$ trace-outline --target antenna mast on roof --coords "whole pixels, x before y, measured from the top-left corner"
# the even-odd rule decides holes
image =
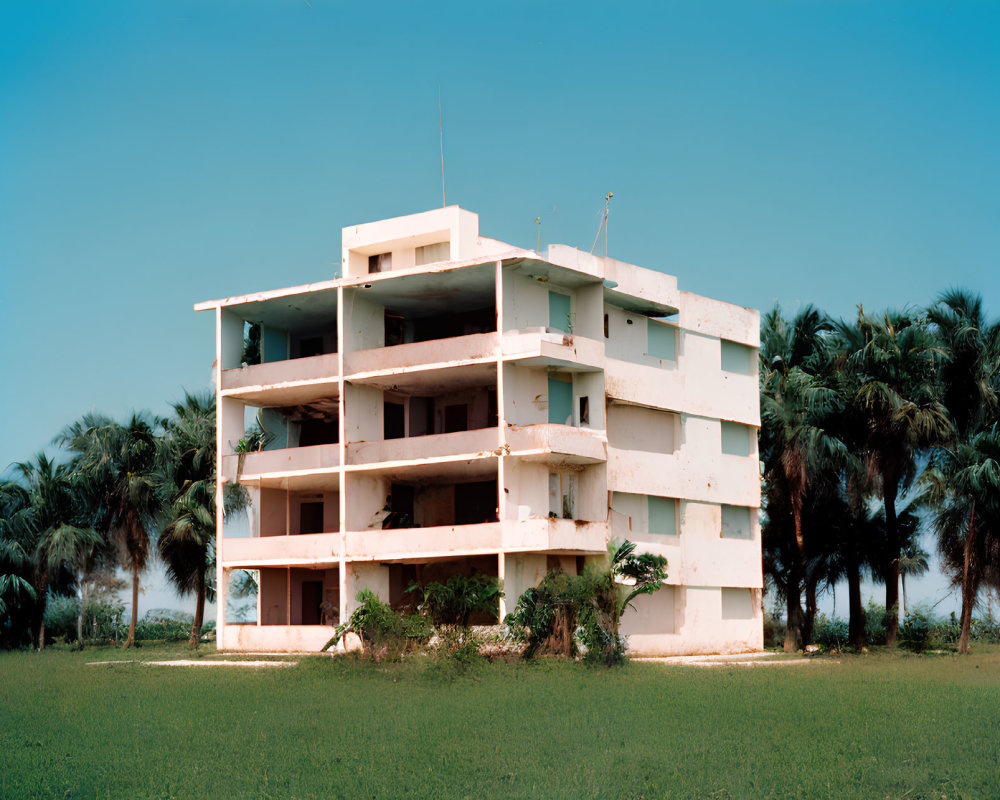
[[[593,253],[600,236],[601,231],[603,228],[605,235],[605,258],[607,255],[608,250],[607,237],[607,224],[609,213],[609,204],[610,200],[613,196],[613,192],[609,192],[605,197],[605,208],[603,212],[602,220],[590,252]]]
[[[442,191],[442,207],[446,207],[445,180],[444,162],[443,141],[443,121],[440,82],[438,88],[439,112],[439,135],[440,149],[441,169]]]
[[[537,234],[536,253],[540,251],[540,239],[541,217],[537,216],[535,221],[537,228]]]

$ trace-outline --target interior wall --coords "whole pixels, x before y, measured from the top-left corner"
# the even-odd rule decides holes
[[[531,368],[505,363],[503,367],[505,417],[509,423],[523,426],[548,422],[547,375],[544,368]]]
[[[287,625],[287,569],[283,567],[276,568],[263,568],[259,570],[261,622],[262,625]]]
[[[574,425],[590,429],[603,430],[606,426],[605,391],[604,372],[580,372],[573,374],[573,413]],[[583,395],[588,397],[589,413],[589,420],[588,424],[583,424],[580,418],[580,399]]]
[[[549,323],[548,284],[539,282],[525,276],[517,275],[506,268],[503,272],[503,314],[505,330],[518,330],[530,328],[546,328]]]
[[[369,385],[346,383],[344,387],[345,401],[342,405],[345,424],[345,433],[348,442],[379,441],[383,439],[383,392],[379,387]]]
[[[378,348],[384,346],[385,326],[385,308],[363,296],[364,289],[344,289],[344,346],[345,352],[357,351]]]
[[[348,474],[347,479],[347,496],[351,499],[347,504],[346,524],[349,531],[358,531],[381,528],[382,510],[390,493],[390,483],[385,477],[360,474]]]

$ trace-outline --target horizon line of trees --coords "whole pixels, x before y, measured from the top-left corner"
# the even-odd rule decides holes
[[[0,647],[45,646],[45,611],[50,596],[73,596],[78,603],[77,643],[84,646],[84,616],[89,604],[107,598],[110,586],[116,588],[115,570],[120,569],[131,579],[131,614],[125,647],[134,646],[141,578],[155,552],[163,561],[168,579],[180,594],[195,596],[195,613],[190,635],[191,647],[200,641],[206,600],[215,599],[216,407],[212,392],[185,393],[182,401],[171,404],[173,413],[165,419],[134,411],[124,423],[90,412],[64,428],[52,441],[70,456],[61,464],[41,452],[27,461],[14,463],[8,480],[0,481]],[[246,492],[235,486],[225,496],[227,512],[247,506]]]
[[[899,591],[907,576],[927,572],[927,554],[920,546],[920,535],[927,529],[934,535],[945,572],[962,594],[959,651],[967,653],[972,613],[982,588],[1000,588],[1000,322],[986,319],[981,295],[951,288],[928,307],[867,314],[860,305],[855,320],[836,320],[809,304],[787,320],[777,305],[762,318],[759,356],[761,401],[762,539],[766,585],[785,601],[787,622],[783,649],[795,652],[811,641],[819,594],[845,580],[849,589],[849,644],[858,649],[866,644],[861,582],[865,575],[885,586],[885,639],[890,646],[897,640]]]

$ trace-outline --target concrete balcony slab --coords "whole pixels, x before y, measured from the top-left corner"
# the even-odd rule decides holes
[[[339,356],[335,353],[316,356],[278,361],[252,365],[222,371],[222,395],[243,400],[249,403],[265,403],[272,406],[301,404],[339,396]]]
[[[306,565],[318,567],[336,567],[340,555],[342,538],[339,532],[269,536],[257,537],[228,537],[223,539],[221,561],[226,568],[239,567],[285,566]]]
[[[329,472],[339,467],[339,444],[328,444],[305,447],[286,448],[249,453],[245,455],[241,479],[250,482],[270,477],[288,476],[294,474]],[[223,456],[223,476],[226,481],[235,481],[239,458],[237,454]]]
[[[607,461],[607,437],[605,431],[566,425],[545,423],[525,426],[510,426],[506,432],[510,455],[555,466],[567,464],[592,464]]]

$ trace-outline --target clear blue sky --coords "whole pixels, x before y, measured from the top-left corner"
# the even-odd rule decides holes
[[[448,201],[479,212],[483,234],[533,248],[540,214],[543,241],[592,246],[604,193],[613,191],[609,246],[615,257],[678,275],[682,288],[763,309],[812,302],[839,316],[851,315],[860,301],[868,308],[927,303],[949,285],[980,290],[992,314],[1000,313],[1000,46],[1000,4],[993,2],[657,2],[648,4],[561,2],[386,4],[317,0],[194,2],[8,2],[0,6],[0,336],[4,342],[0,466],[29,457],[67,423],[92,407],[116,416],[138,407],[162,413],[183,388],[207,387],[214,354],[211,316],[190,310],[195,301],[328,278],[339,265],[339,227],[439,206],[438,86],[443,94]]]

